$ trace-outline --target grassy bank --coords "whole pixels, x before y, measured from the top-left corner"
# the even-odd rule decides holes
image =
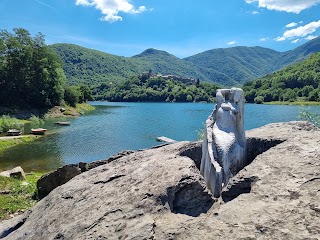
[[[76,107],[66,106],[64,107],[56,106],[46,112],[48,113],[45,114],[45,118],[52,118],[71,117],[76,117],[81,115],[87,112],[94,110],[95,108],[87,103],[83,103],[79,104],[76,104]]]
[[[19,144],[26,143],[34,141],[40,137],[41,136],[33,135],[23,135],[18,137],[14,137],[6,138],[7,137],[1,138],[0,136],[0,152],[9,147],[15,146],[15,145]]]
[[[293,102],[285,101],[275,101],[271,102],[264,102],[264,104],[271,105],[293,105],[310,106],[320,106],[320,102],[304,101],[297,101]]]
[[[26,180],[22,181],[17,179],[5,177],[0,176],[0,221],[10,218],[18,214],[20,214],[31,208],[37,201],[36,194],[37,190],[36,185],[37,180],[44,174],[42,173],[37,173],[33,172],[26,175]]]

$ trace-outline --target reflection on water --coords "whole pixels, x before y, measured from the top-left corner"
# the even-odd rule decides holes
[[[104,159],[120,151],[127,149],[136,150],[150,147],[159,144],[155,139],[159,136],[166,136],[178,140],[186,140],[193,141],[198,138],[198,130],[203,128],[203,124],[213,108],[214,104],[198,103],[122,103],[92,102],[91,104],[95,106],[96,110],[78,118],[72,119],[70,126],[58,126],[54,125],[53,120],[47,121],[44,127],[48,129],[47,134],[43,137],[34,142],[20,145],[10,148],[4,152],[0,152],[0,170],[7,169],[17,166],[21,166],[27,171],[35,170],[40,171],[49,171],[68,163],[89,162]],[[246,130],[254,128],[273,122],[278,122],[298,120],[299,106],[278,106],[245,104],[245,126]],[[311,107],[311,111],[320,113],[320,107]]]

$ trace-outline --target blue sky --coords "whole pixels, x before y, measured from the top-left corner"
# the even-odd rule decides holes
[[[19,27],[26,28],[33,35],[40,32],[46,35],[46,43],[71,43],[117,55],[126,56],[132,56],[139,53],[148,48],[153,48],[164,50],[181,58],[211,49],[238,46],[260,46],[269,48],[279,51],[284,51],[292,49],[315,37],[320,35],[320,0],[165,0],[0,0],[0,28],[10,31],[14,28]]]

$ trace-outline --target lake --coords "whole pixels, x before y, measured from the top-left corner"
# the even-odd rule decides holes
[[[57,120],[47,121],[43,127],[48,129],[48,134],[34,142],[20,145],[10,148],[0,153],[0,170],[9,169],[20,165],[25,171],[49,171],[57,168],[65,164],[76,163],[81,161],[88,162],[105,159],[123,150],[135,150],[142,149],[161,144],[156,141],[156,137],[165,136],[177,140],[183,140],[194,141],[199,138],[199,130],[203,129],[204,123],[207,118],[212,112],[214,105],[213,103],[122,103],[100,102],[91,102],[90,104],[95,106],[96,110],[77,118],[71,120],[71,126],[57,126],[52,123]],[[245,104],[245,129],[247,130],[275,122],[283,122],[297,120],[301,107],[297,106]],[[320,106],[313,106],[308,109],[314,112],[320,113]]]

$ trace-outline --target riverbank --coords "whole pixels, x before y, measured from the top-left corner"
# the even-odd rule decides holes
[[[80,104],[76,104],[76,107],[67,106],[63,107],[59,106],[56,106],[50,109],[45,113],[44,118],[51,118],[70,117],[76,117],[84,114],[87,112],[89,112],[95,110],[95,107],[87,103],[82,103]]]
[[[5,132],[9,129],[13,129],[17,128],[19,129],[23,129],[25,124],[30,124],[36,127],[42,124],[43,119],[64,118],[77,117],[87,112],[94,110],[96,108],[86,103],[80,103],[82,104],[77,104],[75,108],[74,107],[66,106],[67,107],[56,106],[48,110],[44,115],[40,114],[41,110],[38,111],[38,112],[33,109],[27,110],[23,110],[19,111],[15,110],[10,112],[8,109],[0,109],[2,110],[6,110],[8,115],[4,115],[0,120],[0,130]],[[19,144],[31,142],[35,140],[42,136],[27,134],[29,135],[11,136],[4,136],[0,136],[0,152],[10,147],[15,146]],[[40,115],[35,116],[34,113],[38,114]]]
[[[320,106],[320,102],[303,101],[290,102],[288,101],[274,101],[272,102],[265,102],[262,104],[271,105],[289,105],[306,106]]]
[[[78,116],[95,109],[94,107],[87,103],[78,103],[80,104],[76,104],[76,107],[72,107],[67,105],[65,106],[54,106],[53,108],[49,109],[36,109],[32,108],[28,109],[14,109],[6,107],[0,107],[0,115],[7,115],[13,118],[16,118],[22,120],[27,120],[31,118],[32,116],[36,116],[40,118],[48,118],[69,117],[74,117]]]
[[[0,137],[0,153],[7,148],[18,145],[19,144],[26,143],[34,141],[40,137],[42,136],[36,135],[21,135],[19,136],[6,136]]]

